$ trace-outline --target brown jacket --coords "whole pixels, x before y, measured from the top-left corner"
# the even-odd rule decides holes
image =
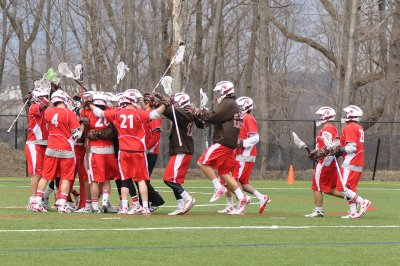
[[[227,147],[234,149],[237,145],[237,141],[241,125],[243,120],[240,113],[240,109],[235,100],[237,98],[234,96],[227,96],[217,105],[213,111],[209,111],[203,110],[199,117],[202,120],[207,123],[215,125],[213,137],[213,143],[218,143]]]

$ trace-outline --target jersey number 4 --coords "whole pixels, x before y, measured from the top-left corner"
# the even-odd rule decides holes
[[[51,120],[51,124],[55,125],[55,127],[58,127],[58,113],[54,114],[54,115]]]
[[[120,116],[122,119],[122,121],[120,127],[123,128],[131,128],[129,129],[133,128],[133,114],[126,116],[125,114],[121,114]]]

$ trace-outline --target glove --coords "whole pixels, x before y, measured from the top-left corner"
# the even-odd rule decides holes
[[[193,116],[197,116],[201,114],[202,110],[199,108],[197,108],[191,105],[188,105],[183,108],[186,113],[189,113],[195,115]]]
[[[44,97],[40,99],[39,104],[39,109],[42,110],[46,109],[47,108],[49,104],[49,100],[45,97]]]
[[[309,153],[308,157],[310,160],[314,160],[317,152],[319,150],[315,149],[313,150]]]
[[[81,117],[79,120],[80,123],[82,124],[82,123],[86,126],[90,125],[89,124],[89,119],[86,117]]]
[[[329,148],[329,154],[337,156],[337,157],[342,155],[341,148],[341,146],[339,145],[337,146],[333,146]]]
[[[155,94],[148,94],[144,96],[144,101],[149,104],[151,108],[158,108],[160,105],[160,103],[158,99],[157,100],[155,96],[153,95]]]
[[[159,103],[165,105],[165,107],[169,107],[172,103],[173,105],[173,99],[169,96],[158,93],[154,93],[155,99],[156,97],[159,101]]]
[[[88,136],[87,134],[89,140],[95,140],[99,139],[100,135],[101,135],[99,130],[89,130],[88,132]]]
[[[238,137],[237,143],[237,147],[243,148],[243,139],[239,138]]]
[[[30,102],[32,99],[32,92],[28,92],[28,94],[24,97],[25,101],[29,100]]]
[[[329,151],[327,147],[326,146],[322,148],[323,149],[317,150],[317,151],[314,158],[317,161],[319,161],[323,159],[328,155],[329,155]]]

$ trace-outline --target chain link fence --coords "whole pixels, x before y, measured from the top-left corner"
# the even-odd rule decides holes
[[[307,170],[314,168],[314,163],[308,159],[307,153],[304,149],[300,149],[295,146],[292,139],[292,131],[296,132],[299,137],[307,144],[311,150],[315,145],[315,136],[318,130],[313,120],[257,120],[259,129],[266,127],[267,136],[259,136],[263,140],[257,146],[258,150],[258,154],[255,166],[255,171],[260,171],[261,168],[269,170],[280,171],[286,171],[292,163],[297,170]],[[400,140],[398,132],[400,132],[400,122],[384,122],[368,121],[359,123],[365,128],[365,170],[373,170],[375,166],[380,170],[399,170],[400,166]],[[26,116],[21,115],[9,133],[6,132],[16,116],[14,115],[0,115],[0,142],[6,143],[18,150],[23,150],[28,128]],[[171,123],[163,118],[163,128],[160,147],[160,153],[158,162],[156,167],[165,167],[168,161],[168,138],[171,127]],[[195,153],[193,156],[191,167],[196,168],[196,162],[206,147],[204,138],[205,134],[203,130],[197,129],[193,134],[195,142]],[[339,133],[343,125],[338,120],[333,122],[338,127]],[[210,129],[206,128],[207,135],[212,134]],[[211,137],[208,138],[211,143]]]

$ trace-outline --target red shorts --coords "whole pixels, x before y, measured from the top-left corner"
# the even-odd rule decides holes
[[[355,192],[357,191],[357,186],[361,178],[361,172],[358,172],[342,168],[341,167],[341,172],[343,180],[343,182],[339,177],[337,181],[337,185],[336,187],[339,192],[343,192],[344,191],[343,184],[349,189],[350,189]]]
[[[89,153],[89,159],[88,157],[89,165],[89,176],[90,182],[104,182],[107,180],[112,180],[119,176],[119,171],[116,159],[114,154],[99,154]]]
[[[209,149],[202,154],[198,161],[200,163],[204,165],[208,165],[218,170],[218,175],[224,175],[230,173],[234,168],[236,164],[236,160],[233,152],[234,150],[223,145],[217,143],[212,145]]]
[[[26,158],[28,166],[28,174],[36,176],[37,175],[41,175],[43,170],[43,162],[47,146],[45,145],[31,144],[26,144],[25,146],[25,150]]]
[[[44,165],[42,174],[42,178],[48,180],[54,180],[57,175],[58,177],[58,172],[61,179],[70,180],[70,181],[74,180],[75,175],[75,158],[59,158],[45,155],[44,160]]]
[[[119,151],[119,155],[118,164],[121,177],[121,180],[134,179],[132,180],[136,182],[144,180],[150,180],[148,172],[146,156],[144,152],[131,152]]]
[[[233,170],[232,172],[232,176],[233,176],[235,180],[237,180],[243,185],[249,184],[249,180],[251,176],[252,171],[254,167],[254,162],[241,162],[237,161],[236,166]]]
[[[85,152],[86,150],[84,146],[82,145],[75,145],[74,149],[75,149],[76,166],[75,173],[75,177],[77,173],[80,181],[88,181],[88,176],[87,172],[85,168],[85,162],[84,164],[85,158]]]
[[[167,167],[166,167],[163,179],[166,181],[172,182],[174,183],[183,184],[184,182],[187,171],[190,165],[190,160],[191,162],[192,155],[186,154],[178,154],[174,155],[171,155]]]
[[[328,166],[323,166],[323,164],[319,162],[316,166],[312,182],[312,187],[310,188],[314,191],[324,192],[327,193],[331,191],[331,190],[335,188],[338,180],[338,174],[337,169],[335,164]]]

